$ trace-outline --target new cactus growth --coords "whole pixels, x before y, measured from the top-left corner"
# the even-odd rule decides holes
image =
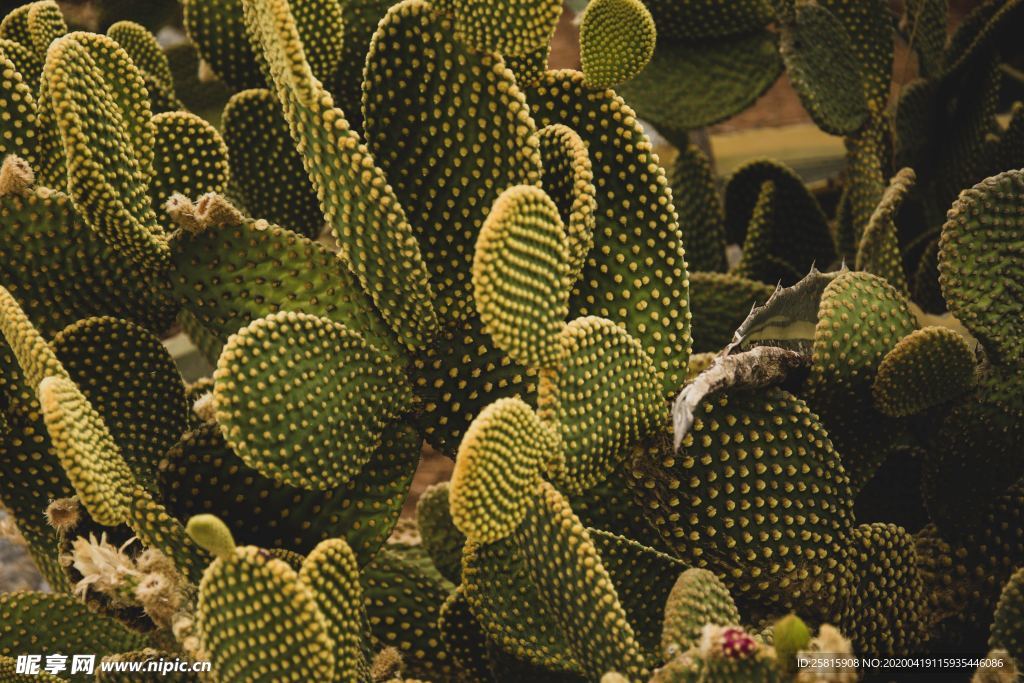
[[[0,27],[0,498],[51,590],[0,594],[0,681],[20,681],[18,655],[78,651],[112,663],[174,658],[212,666],[179,679],[206,683],[547,681],[620,683],[854,680],[849,668],[814,673],[797,666],[804,653],[903,655],[959,651],[1020,661],[1024,505],[1022,343],[1024,116],[1019,104],[1000,125],[1001,60],[1013,62],[1024,3],[986,1],[946,43],[944,2],[910,0],[899,23],[883,0],[591,0],[580,18],[582,72],[546,68],[563,3],[550,0],[185,0],[183,29],[227,103],[207,120],[182,103],[197,101],[153,32],[102,2],[103,34],[70,29],[56,3],[42,0],[12,10]],[[845,141],[847,168],[824,193],[780,161],[749,159],[723,180],[689,132],[742,112],[785,71],[814,123]],[[424,444],[455,460],[452,478],[422,493],[413,519],[400,519]],[[214,371],[187,385],[162,339],[183,330]],[[917,80],[901,90],[890,87],[896,24],[918,54]],[[667,173],[640,116],[676,147]],[[880,491],[909,503],[900,520],[878,501]],[[915,481],[891,480],[895,463],[911,466]]]

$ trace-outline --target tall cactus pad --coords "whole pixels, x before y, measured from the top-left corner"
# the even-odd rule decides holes
[[[517,186],[503,193],[493,207],[477,241],[474,259],[473,278],[476,305],[484,326],[497,345],[515,361],[524,365],[548,368],[557,366],[566,354],[559,338],[568,314],[569,291],[567,285],[569,256],[565,231],[556,205],[541,189],[528,186]]]
[[[523,95],[512,75],[495,53],[473,51],[451,37],[452,25],[421,0],[411,0],[392,7],[371,43],[364,80],[364,126],[368,149],[387,178],[418,239],[436,292],[438,315],[447,320],[464,320],[472,311],[471,272],[474,246],[482,225],[501,193],[515,185],[536,185],[540,179],[539,141]],[[446,170],[428,178],[421,169],[435,166]],[[500,14],[502,5],[488,7],[488,13]],[[459,84],[473,80],[472,89]]]
[[[710,161],[705,153],[696,145],[688,144],[681,148],[672,167],[671,182],[674,204],[679,213],[680,225],[686,247],[686,258],[692,279],[693,271],[716,272],[726,271],[726,246],[725,241],[723,207]],[[698,320],[699,316],[695,314],[693,319]]]
[[[884,278],[904,296],[909,296],[909,287],[900,250],[898,226],[896,224],[896,215],[915,183],[916,175],[912,169],[904,168],[893,177],[862,235],[857,254],[856,265],[857,270],[864,270]]]
[[[238,548],[215,560],[205,572],[199,587],[198,622],[204,646],[211,656],[213,671],[220,681],[240,683],[255,680],[293,681],[332,680],[335,668],[335,658],[326,623],[309,588],[286,563],[255,547],[247,546]]]
[[[990,647],[1006,649],[1015,660],[1024,663],[1024,569],[1019,569],[1010,578],[1003,589],[995,612],[990,639]]]
[[[570,302],[571,315],[596,315],[622,324],[630,335],[638,340],[660,374],[665,393],[673,393],[684,383],[690,347],[687,280],[682,239],[666,176],[641,125],[628,105],[611,91],[586,89],[581,73],[567,71],[549,72],[529,95],[535,119],[543,126],[561,123],[576,131],[588,147],[597,187],[597,210],[593,245]]]
[[[724,626],[740,624],[740,615],[732,598],[724,584],[710,571],[693,567],[682,573],[676,582],[664,607],[664,622],[662,636],[662,653],[666,660],[699,645],[704,627],[709,624]]]
[[[126,521],[130,513],[131,494],[135,486],[133,475],[103,420],[74,383],[65,377],[49,376],[39,384],[39,399],[47,429],[62,465],[84,506],[98,523],[112,526]]]
[[[325,620],[329,637],[333,645],[337,683],[357,683],[359,672],[367,667],[362,651],[362,631],[365,619],[362,591],[359,581],[359,571],[354,554],[345,541],[338,539],[331,539],[319,544],[303,562],[298,578],[314,596],[318,607]]]
[[[894,34],[889,6],[885,0],[821,0],[820,5],[834,14],[845,28],[851,43],[854,55],[859,63],[865,93],[868,105],[874,115],[880,115],[885,109],[889,96],[894,56]]]
[[[295,21],[286,0],[245,0],[246,21],[268,62],[276,91],[295,140],[320,199],[321,207],[339,242],[341,254],[404,345],[422,349],[437,333],[437,319],[433,304],[433,292],[426,266],[406,215],[385,176],[346,119],[311,71]]]
[[[1017,245],[1024,222],[1024,209],[1020,206],[1024,192],[1024,171],[1008,171],[986,180],[963,192],[950,211],[940,241],[939,268],[942,291],[951,311],[988,349],[1006,362],[1018,363],[1024,359],[1024,273]]]
[[[711,0],[649,0],[645,4],[649,7],[661,36],[668,39],[704,40],[746,33],[767,25],[775,17],[771,0],[734,0],[727,2]]]
[[[955,398],[969,390],[974,379],[975,356],[967,340],[957,332],[944,327],[927,327],[912,333],[900,341],[885,357],[879,366],[872,390],[876,407],[887,415],[898,417],[915,414]]]
[[[466,539],[454,524],[450,510],[450,483],[444,482],[429,487],[421,495],[416,508],[416,520],[424,548],[430,556],[435,567],[446,579],[456,584],[460,583],[462,554]]]
[[[643,669],[643,657],[631,626],[616,595],[614,586],[588,534],[561,494],[548,483],[543,482],[529,494],[528,511],[516,537],[540,598],[552,607],[552,611],[584,673],[593,679],[609,671],[623,671],[637,677]]]
[[[167,242],[150,203],[148,181],[153,171],[154,137],[148,93],[141,75],[123,49],[107,37],[94,34],[73,33],[56,42],[48,54],[44,73],[45,85],[68,156],[68,188],[77,208],[86,222],[112,246],[142,266],[158,270],[166,263],[168,252]]]
[[[487,543],[497,541],[513,533],[526,514],[529,498],[535,495],[535,488],[541,472],[556,455],[557,443],[554,436],[529,406],[518,399],[500,399],[481,412],[463,438],[452,479],[450,493],[452,517],[457,528],[474,542]]]
[[[567,326],[562,336],[566,359],[553,382],[556,388],[551,392],[545,382],[540,385],[538,401],[543,405],[549,400],[556,406],[557,430],[564,446],[564,460],[554,463],[552,474],[559,485],[570,494],[583,491],[601,482],[622,461],[641,438],[655,431],[667,417],[667,407],[662,398],[653,364],[638,342],[611,321],[594,317],[577,318]]]
[[[593,245],[593,236],[597,203],[597,190],[593,182],[593,168],[586,144],[574,130],[562,124],[554,124],[544,127],[539,131],[543,170],[542,183],[544,190],[557,206],[565,228],[569,258],[569,284],[574,285],[581,275],[587,256]]]
[[[412,398],[401,374],[388,359],[346,326],[308,314],[283,312],[257,320],[230,338],[221,355],[215,375],[217,418],[228,442],[253,469],[296,486],[324,489],[344,484],[366,463],[381,440],[383,427],[410,407]],[[285,358],[285,369],[267,364],[267,358]],[[280,405],[292,406],[289,412],[279,413]],[[326,426],[321,421],[321,414],[328,416]]]
[[[220,135],[212,125],[196,115],[181,111],[159,114],[152,119],[155,140],[154,169],[150,190],[154,209],[162,218],[168,200],[177,193],[193,199],[209,193],[224,194],[228,188],[228,151]]]
[[[478,50],[499,52],[511,56],[521,56],[546,46],[552,36],[556,23],[562,12],[562,4],[556,0],[507,0],[497,5],[487,0],[440,0],[435,3],[440,10],[451,15],[460,38]]]
[[[592,0],[587,6],[583,16],[580,31],[580,39],[582,68],[588,85],[595,88],[607,88],[629,80],[642,71],[654,53],[657,31],[651,14],[640,0]]]
[[[224,139],[229,151],[232,180],[237,184],[246,208],[255,216],[315,239],[321,231],[324,221],[315,191],[304,168],[302,158],[296,149],[280,107],[269,90],[252,88],[233,95],[225,107],[223,115]]]

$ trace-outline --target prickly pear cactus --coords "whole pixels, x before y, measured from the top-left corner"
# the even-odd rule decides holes
[[[162,4],[97,1],[93,26],[44,0],[11,9],[0,26],[0,531],[27,548],[49,591],[0,593],[0,680],[130,680],[107,665],[178,662],[171,679],[193,683],[538,681],[623,683],[851,681],[871,671],[803,668],[806,653],[876,657],[961,652],[1020,667],[1024,503],[1022,347],[1024,106],[1011,107],[1024,2],[982,2],[946,41],[946,2],[909,0],[898,18],[883,0],[572,0],[185,0],[180,18]],[[806,183],[796,167],[752,154],[723,176],[697,130],[743,112],[785,73],[813,124],[842,139],[844,169],[827,183]],[[548,69],[553,37],[577,20],[581,69]],[[454,460],[451,477],[420,492],[415,473],[429,455]],[[56,671],[51,653],[95,654],[96,672]],[[917,56],[893,86],[896,40]]]

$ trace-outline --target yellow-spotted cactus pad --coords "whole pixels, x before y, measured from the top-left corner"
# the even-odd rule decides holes
[[[142,75],[150,96],[151,106],[154,113],[174,111],[184,109],[184,105],[178,100],[175,91],[174,77],[171,72],[169,61],[156,37],[141,25],[131,21],[118,21],[107,30],[107,35],[120,45],[127,53]]]
[[[118,446],[102,418],[72,381],[63,376],[50,376],[40,382],[38,393],[44,419],[56,453],[82,503],[92,517],[101,524],[114,525],[128,520],[131,495],[135,485],[134,478]]]
[[[565,230],[556,205],[541,189],[529,186],[515,186],[501,195],[491,210],[477,240],[473,266],[474,299],[485,330],[511,359],[526,366],[547,368],[559,366],[566,353],[560,337],[568,312],[569,291],[567,286],[569,258]]]
[[[1021,298],[1018,293],[1024,282],[1024,272],[1015,245],[1024,221],[1020,200],[1024,193],[1024,171],[1008,171],[986,180],[963,193],[949,212],[940,243],[939,269],[942,292],[951,310],[964,325],[985,344],[986,348],[1006,362],[1019,363],[1024,357],[1024,334]]]
[[[780,389],[758,393],[738,391],[730,394],[712,394],[701,403],[692,429],[684,438],[678,453],[672,453],[670,445],[652,447],[634,462],[634,476],[639,479],[649,518],[677,555],[696,566],[718,573],[737,600],[756,594],[760,604],[775,604],[784,609],[801,609],[804,613],[825,612],[842,604],[848,585],[845,557],[847,539],[853,520],[853,500],[847,475],[822,423],[803,401]]]
[[[447,481],[430,486],[422,493],[416,507],[416,524],[422,540],[422,544],[439,573],[448,580],[456,584],[460,582],[462,556],[466,538],[453,523],[450,508],[450,485]]]
[[[846,30],[854,55],[859,63],[861,76],[868,106],[873,115],[880,115],[885,109],[889,97],[894,57],[894,32],[889,6],[884,0],[820,0],[819,5],[833,14]]]
[[[197,115],[182,111],[157,114],[152,121],[154,132],[154,170],[150,186],[154,210],[165,224],[170,222],[165,212],[167,202],[175,193],[197,199],[208,193],[222,194],[227,191],[229,179],[228,150],[217,130],[209,123]]]
[[[552,474],[556,483],[569,493],[583,491],[601,482],[628,454],[630,449],[643,437],[657,430],[667,418],[667,404],[662,400],[656,369],[639,342],[611,321],[594,317],[584,317],[572,321],[560,336],[566,359],[551,381],[540,384],[541,402],[549,401],[554,407],[554,425],[564,449],[564,457],[553,464]]]
[[[44,77],[47,96],[51,98],[56,122],[68,154],[68,189],[82,218],[114,248],[142,266],[158,271],[166,263],[168,252],[166,238],[151,206],[148,191],[153,169],[154,137],[147,91],[141,76],[124,51],[111,39],[95,34],[73,33],[58,40],[47,55]]]
[[[671,169],[671,184],[674,204],[677,210],[686,250],[686,260],[692,277],[696,272],[720,272],[726,270],[726,251],[723,208],[715,176],[712,170],[710,160],[701,148],[691,143],[680,148]],[[694,319],[699,325],[700,319],[695,313]]]
[[[594,242],[570,301],[570,315],[596,315],[623,325],[629,334],[638,340],[660,374],[665,393],[673,393],[683,384],[691,344],[687,277],[682,238],[666,175],[632,108],[611,91],[595,91],[585,87],[582,74],[571,71],[550,72],[528,95],[538,126],[560,123],[576,131],[588,147],[597,189],[597,207]]]
[[[335,107],[332,99],[312,73],[291,11],[286,0],[245,0],[247,26],[269,63],[275,91],[281,102],[292,133],[320,199],[321,208],[339,243],[341,254],[404,345],[412,349],[423,347],[437,334],[437,318],[433,303],[433,288],[417,242],[406,215],[385,176],[356,132],[352,131],[342,111]]]
[[[644,669],[643,655],[625,612],[616,595],[614,585],[588,533],[560,493],[548,482],[542,482],[531,491],[526,515],[515,537],[539,597],[550,609],[584,675],[591,678],[600,676],[609,671],[623,671],[638,677]]]
[[[487,543],[497,541],[513,533],[526,514],[529,499],[534,496],[541,471],[558,456],[555,435],[542,423],[533,410],[520,399],[510,398],[497,401],[483,410],[470,427],[462,441],[451,482],[450,499],[452,518],[458,529],[474,542]]]
[[[585,9],[580,26],[580,42],[582,69],[588,85],[595,88],[608,88],[629,80],[641,72],[653,55],[657,36],[657,29],[649,11],[641,0],[592,0]]]
[[[330,539],[319,544],[304,560],[298,578],[312,594],[326,623],[328,635],[333,646],[336,676],[333,680],[339,683],[356,683],[360,680],[359,675],[367,667],[362,650],[362,631],[365,620],[362,590],[359,581],[359,571],[354,553],[343,539]]]
[[[667,39],[695,41],[747,33],[767,25],[775,17],[771,0],[649,0],[646,4],[653,16],[661,36]]]
[[[740,614],[727,588],[715,574],[705,569],[691,567],[679,575],[664,606],[664,619],[661,643],[663,657],[667,660],[699,645],[704,627],[709,624],[721,626],[740,624]]]
[[[252,89],[237,93],[228,101],[223,114],[224,139],[229,152],[232,182],[236,185],[247,209],[255,216],[315,239],[321,232],[324,222],[317,197],[289,131],[288,124],[272,93],[265,89]]]
[[[722,273],[694,272],[690,276],[690,305],[694,320],[694,350],[699,353],[718,352],[732,341],[734,333],[755,305],[764,304],[776,289],[771,285],[732,274]]]
[[[293,485],[316,489],[333,488],[350,480],[365,465],[380,442],[385,424],[411,408],[412,395],[400,371],[390,361],[352,329],[332,321],[303,313],[283,312],[254,321],[229,339],[221,354],[215,375],[217,419],[230,446],[254,469]],[[290,406],[289,412],[279,412],[282,405]]]
[[[293,681],[334,680],[335,656],[327,625],[309,588],[284,561],[272,558],[265,550],[245,545],[216,560],[207,568],[200,583],[197,608],[198,622],[204,650],[210,654],[214,673],[219,681],[239,683],[256,680]]]
[[[915,414],[958,397],[969,390],[974,380],[976,361],[970,343],[959,333],[944,327],[925,327],[900,340],[880,363],[872,388],[876,408],[887,415],[898,417]]]
[[[1021,627],[1024,622],[1024,569],[1020,569],[1014,573],[1004,587],[1000,596],[995,613],[989,642],[991,647],[1006,649],[1017,662],[1024,660],[1024,632]]]
[[[567,286],[572,287],[581,275],[588,254],[592,248],[597,206],[597,190],[593,182],[593,170],[586,144],[574,130],[562,124],[554,124],[542,128],[539,132],[543,170],[542,185],[545,192],[556,204],[565,229],[569,259],[569,273]]]
[[[27,25],[32,47],[40,59],[44,59],[52,42],[67,33],[68,28],[59,5],[53,0],[41,0],[30,4],[27,17]]]
[[[436,293],[438,315],[447,320],[463,320],[473,311],[471,281],[474,245],[483,224],[501,194],[513,185],[539,185],[541,164],[536,127],[529,114],[523,94],[497,54],[472,50],[452,38],[452,24],[421,0],[408,0],[390,9],[371,42],[364,80],[364,126],[368,149],[390,184],[416,235]],[[437,167],[440,172],[428,176],[421,172],[422,167]]]
[[[486,0],[436,0],[435,3],[439,10],[451,16],[459,38],[475,49],[496,52],[511,56],[521,56],[547,46],[553,35],[556,23],[562,12],[562,4],[556,0],[505,0],[499,3],[493,3]]]
[[[882,199],[872,215],[859,244],[856,262],[856,270],[864,270],[884,278],[903,295],[909,297],[909,287],[902,260],[898,238],[898,227],[896,223],[896,215],[907,195],[913,188],[916,178],[915,172],[909,168],[903,168],[893,177]]]

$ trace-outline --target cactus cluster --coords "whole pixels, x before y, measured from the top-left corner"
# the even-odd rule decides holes
[[[797,682],[857,680],[858,671],[799,669],[800,652],[890,655],[993,652],[1008,672],[1024,664],[1024,382],[1024,106],[999,119],[1024,3],[986,0],[947,41],[945,1],[908,0],[901,18],[882,0],[592,0],[580,14],[581,71],[547,69],[550,43],[563,10],[558,0],[183,0],[183,29],[208,81],[217,80],[229,98],[210,120],[186,110],[199,81],[181,78],[158,39],[118,2],[99,2],[102,34],[69,27],[54,0],[36,0],[10,11],[0,27],[0,501],[52,590],[0,594],[0,682],[41,679],[17,671],[19,654],[89,653],[111,662],[173,657],[212,666],[179,679],[206,683],[468,681]],[[771,159],[750,159],[722,183],[690,132],[742,112],[785,72],[814,123],[845,141],[847,167],[837,182],[811,189],[791,168]],[[413,519],[400,517],[425,444],[455,461],[452,479],[423,493]],[[161,339],[181,329],[214,369],[187,384]],[[917,79],[900,89],[891,85],[896,40],[915,50]],[[670,142],[668,172],[654,150],[647,124]]]

